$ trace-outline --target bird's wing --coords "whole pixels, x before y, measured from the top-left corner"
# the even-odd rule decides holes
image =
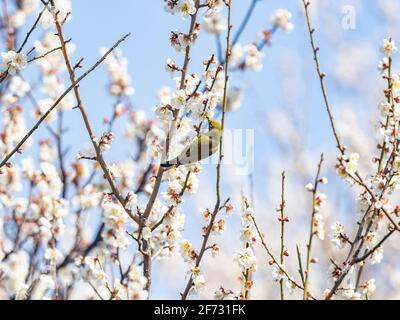
[[[194,163],[202,160],[209,157],[213,154],[218,150],[219,140],[218,135],[215,135],[212,131],[195,138],[186,148],[184,148],[180,155],[175,158],[168,161],[167,162],[168,165],[181,165]]]
[[[181,152],[178,156],[167,161],[166,160],[165,166],[170,166],[187,164],[198,161],[195,156],[195,154],[194,150],[197,150],[199,145],[200,145],[200,141],[199,137],[195,137]]]
[[[213,153],[214,145],[212,137],[208,135],[201,135],[194,140],[178,157],[178,162],[181,164],[187,164],[197,162],[204,159],[208,157]]]

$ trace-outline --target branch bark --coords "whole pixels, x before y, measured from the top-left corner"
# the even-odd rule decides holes
[[[85,108],[81,96],[80,90],[78,86],[74,86],[74,92],[77,102],[77,106],[81,114],[87,131],[96,154],[96,158],[112,191],[113,194],[129,216],[136,222],[138,223],[139,221],[138,217],[134,216],[131,210],[126,208],[126,202],[117,186],[105,161],[96,137],[92,128]],[[71,63],[68,53],[66,43],[63,32],[62,25],[59,21],[57,11],[56,13],[54,3],[52,3],[51,13],[53,14],[54,21],[57,31],[57,36],[59,37],[61,48],[66,66],[68,71],[71,83],[75,83],[76,79],[74,67]],[[118,44],[126,39],[131,34],[127,34],[117,43]],[[116,45],[108,51],[110,52],[115,49]]]

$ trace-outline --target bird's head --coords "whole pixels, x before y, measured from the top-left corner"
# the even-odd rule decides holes
[[[218,121],[210,119],[208,119],[209,125],[209,130],[215,129],[220,130],[222,129],[221,125]]]

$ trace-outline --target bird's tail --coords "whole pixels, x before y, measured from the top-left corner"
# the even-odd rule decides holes
[[[167,161],[164,163],[160,164],[161,167],[167,170],[172,168],[176,168],[180,166],[182,164],[178,162],[180,161]]]
[[[164,163],[159,165],[161,166],[161,167],[165,169],[169,169],[173,167],[175,165],[172,165],[168,163]]]

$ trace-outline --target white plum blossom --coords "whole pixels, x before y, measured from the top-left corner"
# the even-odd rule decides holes
[[[376,244],[377,240],[377,236],[376,232],[370,232],[365,236],[365,240],[367,244],[367,247],[370,248],[374,245]]]
[[[176,0],[165,0],[165,4],[164,7],[165,11],[170,13],[173,14],[175,13],[177,7],[178,1]]]
[[[184,51],[188,48],[192,47],[197,39],[200,29],[200,24],[196,24],[192,33],[191,34],[187,34],[183,33],[178,30],[174,31],[171,32],[170,41],[172,47],[178,52]]]
[[[386,70],[389,68],[389,63],[390,65],[389,59],[386,57],[383,58],[383,59],[379,61],[378,65],[378,69],[381,73],[381,74]]]
[[[27,58],[24,54],[15,52],[16,51],[10,51],[1,53],[2,59],[2,63],[1,67],[3,71],[7,71],[10,75],[14,75],[19,71],[26,68],[27,62]]]
[[[56,249],[51,248],[47,248],[45,252],[45,259],[50,261],[51,263],[55,264],[60,263],[62,259],[62,255],[60,251]]]
[[[358,169],[358,164],[360,156],[356,153],[352,153],[354,154],[351,154],[343,160],[345,160],[345,173],[353,175]]]
[[[151,228],[147,227],[144,227],[142,231],[142,238],[147,241],[150,240],[152,235]]]
[[[27,253],[22,250],[18,250],[17,252],[11,253],[7,260],[6,260],[0,264],[0,269],[3,275],[2,277],[6,289],[15,294],[25,285],[25,277],[27,276],[29,269],[29,258]]]
[[[361,300],[361,294],[353,289],[343,289],[342,294],[342,295],[345,299],[352,300]]]
[[[389,57],[393,54],[397,52],[398,49],[397,48],[393,39],[384,39],[383,42],[381,49],[381,50],[385,55]]]
[[[375,292],[376,288],[375,279],[373,278],[371,279],[370,279],[363,284],[361,286],[363,295],[367,297],[369,297]]]
[[[206,14],[203,21],[204,21],[203,26],[205,31],[212,34],[219,34],[225,31],[226,29],[227,23],[225,18],[217,11],[212,11],[212,13]]]
[[[380,111],[382,116],[388,116],[392,110],[392,107],[390,103],[386,101],[382,101],[379,105],[378,107]]]
[[[128,297],[129,299],[138,300],[146,300],[148,297],[148,292],[145,288],[147,283],[147,278],[142,275],[142,270],[139,266],[134,266],[130,271],[128,275]]]
[[[197,256],[193,249],[193,245],[187,240],[183,240],[180,245],[180,249],[179,250],[181,255],[185,262],[192,262],[193,258]]]
[[[113,133],[111,132],[107,133],[104,133],[100,140],[98,144],[100,148],[103,152],[110,149],[111,148],[111,144],[114,140],[115,138]]]
[[[318,192],[317,192],[315,196],[315,206],[314,208],[316,212],[320,211],[324,206],[326,202],[326,198],[327,198],[325,194]]]
[[[52,99],[46,98],[48,99],[43,99],[39,101],[38,100],[38,105],[36,109],[32,112],[32,116],[37,119],[40,119],[51,107],[54,103]],[[48,123],[53,123],[57,118],[57,114],[56,112],[52,112],[46,117],[45,121]]]
[[[202,274],[198,274],[200,275],[196,275],[193,279],[193,284],[194,284],[193,288],[194,292],[198,293],[204,289],[206,283],[205,278]]]
[[[197,10],[195,4],[194,0],[179,0],[178,5],[177,4],[178,11],[183,19],[184,19],[191,15],[195,14]]]
[[[306,190],[310,192],[313,192],[314,190],[314,185],[312,183],[308,183],[305,187]]]
[[[176,91],[172,93],[172,103],[175,107],[179,109],[180,108],[186,104],[187,96],[186,91],[184,90],[176,90]]]
[[[239,266],[240,267],[244,269],[250,269],[254,271],[258,270],[257,269],[257,260],[251,247],[247,247],[249,248],[242,249],[238,254],[235,254],[234,258],[237,262]]]
[[[23,12],[28,15],[29,14],[33,13],[38,7],[40,0],[21,0],[20,3],[20,7]]]
[[[331,239],[331,242],[335,244],[339,249],[341,249],[346,245],[347,241],[347,237],[344,232],[344,226],[338,222],[336,222],[331,226],[331,230],[333,231]]]
[[[87,256],[82,263],[82,275],[90,281],[92,281],[96,284],[100,285],[104,285],[108,282],[108,278],[107,274],[103,271],[101,262],[100,261],[98,257],[92,256]]]
[[[259,50],[256,45],[252,44],[250,44],[244,47],[245,57],[245,67],[255,71],[261,71],[263,67],[263,60],[264,54],[260,51]]]
[[[122,56],[122,50],[115,50],[114,53],[108,56],[105,62],[107,71],[110,77],[111,81],[109,88],[110,93],[114,96],[131,96],[136,92],[132,85],[132,80],[128,70],[128,59]],[[100,51],[103,56],[108,50],[108,48],[102,48]]]
[[[156,108],[155,113],[159,119],[160,120],[166,122],[172,121],[174,118],[173,110],[171,105],[167,105],[161,104],[157,107]]]
[[[380,264],[383,258],[383,255],[384,251],[381,245],[380,247],[376,248],[373,252],[371,258],[371,263],[372,265],[376,264]]]
[[[271,17],[272,24],[277,27],[282,29],[282,30],[286,32],[291,31],[294,27],[293,23],[291,22],[292,16],[291,11],[290,13],[287,9],[281,8],[280,8],[273,13]]]
[[[70,0],[56,0],[58,1],[54,1],[55,7],[51,12],[49,10],[45,10],[40,21],[41,26],[46,29],[48,29],[55,28],[54,24],[53,11],[57,13],[60,21],[66,21],[66,22],[70,21],[71,17],[72,5],[72,1]]]
[[[157,95],[159,100],[161,104],[166,105],[171,104],[171,102],[172,96],[171,98],[172,93],[171,88],[166,86],[165,86],[161,88],[160,89]]]
[[[133,193],[134,192],[130,192],[127,194],[125,208],[129,209],[130,210],[134,210],[138,202],[138,198],[137,194]]]
[[[25,24],[27,16],[23,10],[17,10],[9,16],[9,23],[12,28],[16,29],[20,28]]]
[[[125,226],[129,220],[129,216],[121,205],[104,199],[103,207],[104,211],[104,222],[106,227],[102,234],[105,242],[114,247],[119,248],[124,248],[130,244],[131,240],[128,236],[125,231]]]
[[[18,76],[13,76],[15,77],[12,77],[9,90],[15,95],[19,97],[20,98],[24,97],[31,89],[31,87],[29,83]]]
[[[287,278],[286,274],[285,274],[284,270],[286,270],[284,265],[283,264],[279,265],[276,263],[275,262],[272,266],[272,277],[273,281],[278,282],[281,280],[286,280]]]
[[[398,73],[392,75],[390,81],[392,90],[397,93],[398,92],[400,91],[400,74],[396,74]]]

